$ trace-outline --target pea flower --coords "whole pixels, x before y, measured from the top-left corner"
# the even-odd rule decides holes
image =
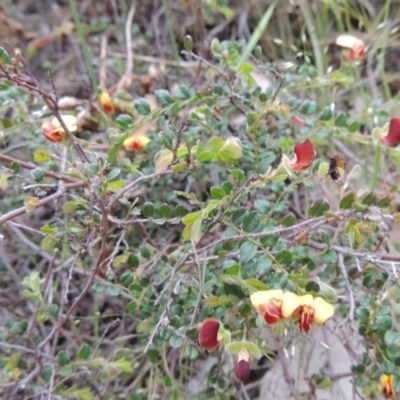
[[[389,375],[383,374],[381,376],[381,392],[385,399],[393,398],[393,400],[396,396],[396,393],[393,387],[393,375]]]
[[[393,118],[390,120],[388,133],[387,135],[382,137],[383,142],[389,147],[397,147],[400,143],[400,118]]]
[[[349,51],[348,59],[352,61],[356,60],[362,57],[365,53],[365,46],[364,42],[360,39],[354,36],[348,34],[344,34],[337,37],[336,41],[336,45],[343,48],[348,49]]]
[[[239,352],[238,354],[237,361],[235,369],[236,375],[239,380],[243,382],[245,382],[249,379],[250,375],[250,355],[247,349],[246,348],[242,348]]]
[[[143,134],[138,134],[140,135],[133,135],[126,139],[123,143],[124,147],[128,150],[132,150],[139,151],[143,150],[146,145],[150,142],[150,138],[147,136]]]
[[[299,298],[296,294],[289,292],[284,292],[280,289],[274,290],[260,291],[253,293],[250,297],[253,306],[264,318],[267,324],[272,325],[282,319],[291,317],[293,312],[300,306]]]
[[[114,111],[114,106],[112,100],[110,96],[107,92],[104,92],[99,95],[100,102],[102,106],[105,113],[108,114],[112,114]]]
[[[64,130],[59,122],[57,118],[54,117],[51,121],[44,121],[41,127],[41,130],[46,139],[52,142],[61,142],[65,139],[65,134]],[[60,116],[71,133],[77,130],[77,124],[76,126],[77,121],[76,117],[72,115],[62,115]]]
[[[322,325],[326,320],[333,316],[334,312],[334,306],[326,302],[322,297],[318,297],[314,298],[311,294],[307,294],[299,297],[298,296],[299,306],[293,313],[293,316],[298,317],[299,326],[301,331],[308,333],[312,327],[313,321],[318,325]]]
[[[217,319],[213,318],[206,318],[199,326],[199,331],[198,342],[200,346],[204,348],[209,352],[216,350],[219,344],[222,339],[222,335],[218,333],[221,323]]]
[[[296,144],[294,148],[295,158],[289,162],[289,167],[294,171],[300,171],[309,168],[316,157],[316,152],[313,143],[307,138],[304,142]]]

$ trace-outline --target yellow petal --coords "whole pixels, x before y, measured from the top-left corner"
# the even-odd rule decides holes
[[[265,305],[269,303],[273,298],[277,300],[278,300],[282,299],[283,295],[283,291],[279,289],[276,290],[258,291],[252,294],[250,297],[253,306],[258,312],[261,305]]]
[[[105,113],[110,114],[114,112],[114,108],[112,100],[110,96],[107,92],[104,92],[99,95],[100,101],[102,105],[103,109]]]
[[[307,295],[299,296],[299,299],[300,305],[311,306],[314,300],[313,296],[310,294],[305,294]]]
[[[141,134],[142,135],[134,135],[126,139],[123,143],[124,147],[127,149],[140,151],[141,150],[151,141],[149,137]]]
[[[70,132],[73,132],[77,130],[77,120],[75,116],[71,115],[61,115],[61,117]],[[55,117],[54,117],[51,122],[56,128],[61,127],[61,126],[57,118]]]
[[[293,312],[301,305],[299,296],[294,293],[290,292],[285,292],[283,295],[282,300],[282,304],[281,311],[282,315],[284,318],[288,318],[292,316]]]
[[[326,302],[323,298],[319,297],[316,297],[313,302],[312,306],[314,310],[313,318],[316,324],[320,325],[322,324],[328,319],[334,315],[334,311],[335,309],[333,305]]]
[[[344,48],[351,49],[355,48],[359,46],[364,46],[364,42],[356,37],[348,34],[344,34],[337,37],[336,41],[336,45],[337,45]]]

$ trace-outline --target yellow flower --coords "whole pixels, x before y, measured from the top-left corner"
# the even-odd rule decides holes
[[[337,37],[336,42],[338,46],[349,50],[349,54],[346,56],[350,60],[356,60],[360,58],[364,55],[365,51],[365,46],[364,42],[360,39],[348,34],[344,34]]]
[[[150,142],[150,138],[147,136],[143,134],[138,134],[140,135],[134,135],[126,139],[123,143],[124,147],[129,150],[134,150],[139,151],[143,150],[146,145]]]
[[[394,389],[393,386],[393,375],[389,375],[383,374],[381,376],[381,392],[385,398],[385,399],[394,398],[395,398],[396,394]]]
[[[301,331],[308,332],[311,328],[314,321],[318,325],[322,325],[326,320],[333,316],[334,312],[334,306],[326,302],[323,298],[319,297],[313,298],[312,294],[308,294],[299,297],[299,307],[293,312],[293,316],[299,316],[299,326]]]
[[[46,139],[52,142],[62,142],[64,139],[65,133],[57,118],[54,117],[51,121],[44,121],[41,127],[42,132]],[[77,130],[77,126],[76,124],[77,120],[75,116],[71,115],[61,115],[62,119],[70,132],[73,132]]]
[[[101,104],[105,113],[108,114],[112,114],[114,111],[114,106],[112,100],[110,96],[107,92],[104,92],[99,95],[99,96]]]
[[[299,298],[296,294],[289,292],[283,292],[281,289],[275,290],[259,291],[252,294],[250,298],[253,306],[264,318],[267,324],[271,325],[274,324],[283,318],[289,318],[300,305]]]

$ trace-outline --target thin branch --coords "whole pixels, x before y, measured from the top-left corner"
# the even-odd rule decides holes
[[[73,189],[87,186],[86,182],[80,181],[82,182],[78,182],[67,184],[61,188],[55,193],[51,195],[40,200],[37,204],[35,208],[38,208],[48,204],[57,199],[63,196],[69,189]],[[0,217],[0,226],[8,221],[13,219],[23,214],[27,213],[26,205],[17,209],[13,210],[6,214]]]
[[[142,176],[129,184],[123,189],[118,193],[111,198],[107,206],[107,209],[110,210],[116,201],[121,197],[127,192],[132,189],[138,184],[141,182],[153,179],[154,178],[162,176],[172,172],[170,169],[165,169],[167,170],[157,171],[148,175]]]
[[[349,295],[350,304],[349,317],[352,322],[354,322],[355,302],[354,294],[348,276],[347,272],[346,267],[344,264],[344,259],[343,254],[339,254],[338,257],[338,262],[340,269],[341,267],[342,274],[346,282],[346,285]]]
[[[10,164],[13,163],[18,163],[22,168],[30,170],[33,170],[38,168],[38,166],[32,163],[27,162],[2,154],[0,154],[0,161]],[[45,176],[58,180],[63,180],[61,181],[72,183],[83,182],[71,177],[56,173],[57,172],[48,171],[41,169]]]

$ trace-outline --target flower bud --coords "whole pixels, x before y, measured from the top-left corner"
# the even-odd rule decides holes
[[[250,356],[248,350],[245,348],[243,348],[239,351],[236,366],[235,371],[236,369],[236,375],[239,380],[243,382],[245,382],[249,379],[250,375]]]
[[[211,43],[211,51],[212,55],[216,57],[220,57],[222,53],[223,50],[219,40],[218,38],[214,38]]]
[[[255,47],[254,51],[254,55],[256,59],[261,60],[262,56],[262,50],[261,45],[260,47],[259,45]]]
[[[185,50],[192,52],[193,50],[193,40],[191,36],[190,35],[186,35],[183,42]]]
[[[207,318],[200,324],[199,329],[199,333],[198,342],[200,346],[204,348],[209,352],[216,350],[219,345],[221,337],[218,333],[221,323],[217,319],[213,318]]]
[[[112,100],[110,96],[107,92],[104,92],[99,95],[100,102],[105,113],[108,114],[112,114],[114,111],[114,106]]]

